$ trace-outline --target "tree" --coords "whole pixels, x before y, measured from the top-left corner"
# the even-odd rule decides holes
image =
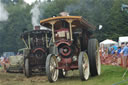
[[[42,5],[40,8],[41,12],[43,12],[43,14],[41,18],[42,19],[54,16],[56,15],[56,16],[61,12],[65,11],[65,7],[69,5],[77,2],[77,0],[55,0],[51,2],[50,2],[43,4],[45,3],[40,4]]]
[[[20,34],[21,34],[23,29],[25,28],[30,29],[32,29],[31,18],[30,11],[32,7],[26,4],[20,2],[14,5],[15,4],[12,4],[8,5],[7,9],[9,13],[9,17],[7,21],[6,20],[6,25],[4,25],[0,32],[0,42],[1,40],[0,44],[1,42],[0,49],[0,53],[4,52],[5,51],[12,51],[17,52],[17,50],[24,47],[24,46],[20,38]]]
[[[124,36],[128,35],[127,33],[128,29],[128,14],[126,12],[122,12],[121,9],[121,5],[124,3],[128,3],[128,1],[126,0],[115,0],[111,9],[108,24],[107,22],[108,26],[108,32],[105,32],[107,38],[112,38],[110,39],[118,40],[119,35],[120,36]]]

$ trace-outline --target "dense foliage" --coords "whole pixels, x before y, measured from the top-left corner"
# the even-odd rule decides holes
[[[54,0],[54,1],[48,0],[48,2],[42,2],[39,7],[40,9],[40,19],[42,19],[50,17],[58,14],[63,11],[66,11],[70,13],[70,15],[82,16],[98,28],[98,25],[103,25],[103,28],[100,30],[97,29],[95,34],[99,41],[101,41],[107,38],[112,39],[117,41],[119,36],[128,36],[127,31],[128,33],[128,13],[125,11],[121,11],[121,5],[124,4],[128,4],[128,0]],[[13,2],[9,0],[1,0],[5,5],[6,3],[6,9],[7,9],[9,13],[9,17],[7,21],[4,21],[0,22],[0,53],[4,52],[5,51],[12,51],[16,52],[19,48],[23,48],[24,46],[20,38],[20,33],[21,35],[22,31],[24,28],[31,29],[33,28],[31,22],[31,16],[30,11],[35,3],[31,5],[29,5],[23,2],[23,0],[17,0],[13,0]]]

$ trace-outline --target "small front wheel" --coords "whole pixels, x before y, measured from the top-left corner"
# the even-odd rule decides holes
[[[88,80],[90,74],[90,70],[89,67],[90,69],[89,64],[89,60],[87,55],[86,52],[80,52],[78,62],[78,66],[81,80],[84,81],[84,80]]]
[[[29,63],[29,59],[27,57],[24,62],[24,67],[25,75],[26,77],[30,77],[31,75],[31,73]]]
[[[47,56],[46,63],[46,74],[48,78],[49,82],[53,82],[57,81],[59,72],[60,71],[56,68],[58,67],[58,63],[55,55],[54,54],[50,54]]]

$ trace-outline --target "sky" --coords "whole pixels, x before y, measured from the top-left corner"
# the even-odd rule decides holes
[[[37,0],[24,0],[26,3],[31,4]],[[46,0],[42,0],[40,1],[44,1]]]

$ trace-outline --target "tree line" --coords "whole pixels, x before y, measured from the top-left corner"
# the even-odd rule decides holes
[[[97,28],[95,35],[99,41],[101,41],[108,38],[108,39],[112,39],[118,41],[118,37],[121,36],[128,36],[127,31],[128,33],[128,13],[124,11],[121,10],[122,3],[123,4],[128,4],[128,0],[47,0],[49,1],[41,2],[39,6],[40,13],[39,20],[45,19],[46,18],[51,17],[55,15],[57,16],[60,12],[64,11],[69,12],[70,15],[77,16],[82,16],[92,24],[96,26]],[[13,3],[12,0],[1,0],[1,2],[5,4],[5,7],[6,9],[9,13],[8,20],[6,21],[0,21],[0,54],[2,54],[2,52],[8,51],[12,51],[17,52],[17,50],[24,47],[23,43],[20,38],[20,34],[22,33],[22,30],[27,28],[28,30],[32,30],[33,28],[31,18],[32,14],[30,12],[34,5],[37,4],[37,1],[31,5],[26,4],[23,0],[13,0]],[[98,25],[103,25],[103,28],[100,30],[98,29]]]

